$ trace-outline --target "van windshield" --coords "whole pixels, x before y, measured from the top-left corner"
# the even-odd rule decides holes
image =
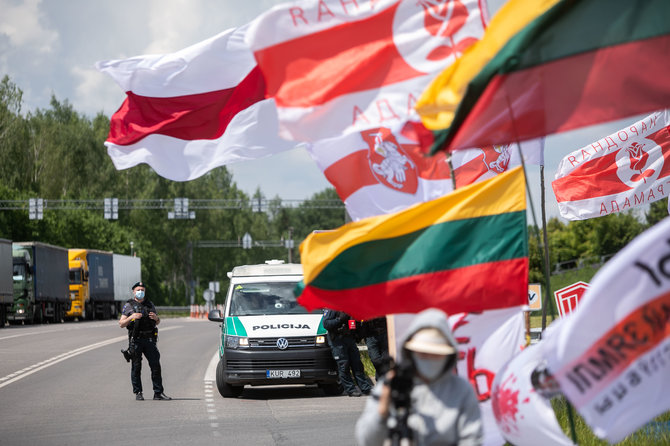
[[[258,283],[236,284],[231,297],[230,311],[229,316],[269,315],[288,314],[307,314],[309,313],[305,308],[298,304],[293,293],[293,291],[298,282],[258,282]],[[311,313],[319,313],[321,310],[315,310]]]

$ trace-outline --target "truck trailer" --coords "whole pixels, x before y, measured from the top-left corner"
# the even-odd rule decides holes
[[[131,288],[133,284],[141,281],[141,259],[137,257],[118,254],[113,254],[114,290],[115,310],[114,317],[119,314],[125,302],[132,297],[132,293]]]
[[[7,320],[7,314],[13,303],[13,275],[12,252],[12,243],[10,240],[0,239],[0,328],[5,327]]]
[[[62,322],[66,312],[70,309],[68,267],[68,249],[39,242],[14,242],[12,246],[13,280],[13,294],[14,300],[7,317],[9,323],[27,323]]]
[[[69,260],[69,289],[72,305],[65,317],[80,319],[110,319],[116,312],[116,307],[114,295],[113,253],[105,251],[85,249],[70,249],[68,254]]]

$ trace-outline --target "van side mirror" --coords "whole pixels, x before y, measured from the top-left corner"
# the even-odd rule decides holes
[[[223,322],[223,318],[220,310],[218,309],[212,309],[208,314],[208,320],[215,322]]]

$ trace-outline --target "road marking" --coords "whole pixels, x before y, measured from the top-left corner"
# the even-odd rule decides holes
[[[113,325],[110,323],[116,321],[111,321],[107,323],[88,324],[73,326],[68,326],[51,329],[33,331],[25,332],[17,334],[5,336],[0,337],[0,341],[14,338],[34,335],[54,333],[64,331],[77,330],[87,328],[92,328],[105,327],[109,325]]]
[[[41,362],[35,364],[13,373],[4,377],[0,378],[0,389],[10,384],[51,366],[86,352],[105,346],[121,341],[126,340],[128,336],[124,335],[75,349],[61,354]],[[161,329],[161,332],[167,331],[172,329],[181,328],[181,326],[174,326]]]
[[[218,351],[216,351],[211,359],[204,376],[204,382],[211,382],[215,381],[216,377],[216,367],[218,363],[219,359]]]

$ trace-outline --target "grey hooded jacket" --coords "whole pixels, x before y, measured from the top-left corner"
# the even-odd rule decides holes
[[[431,445],[481,445],[483,437],[483,431],[477,397],[469,382],[453,373],[453,366],[440,377],[429,384],[415,378],[411,396],[411,411],[408,422],[414,436],[414,444],[418,446]],[[356,436],[359,446],[383,445],[388,436],[387,420],[382,418],[378,411],[379,398],[384,382],[380,380],[375,387],[356,425]],[[404,347],[407,341],[421,328],[432,327],[438,328],[454,347],[457,344],[449,327],[445,313],[435,309],[429,309],[418,314],[411,324],[402,342],[403,348],[403,357],[407,358],[409,353]],[[393,402],[389,410],[393,417]]]

